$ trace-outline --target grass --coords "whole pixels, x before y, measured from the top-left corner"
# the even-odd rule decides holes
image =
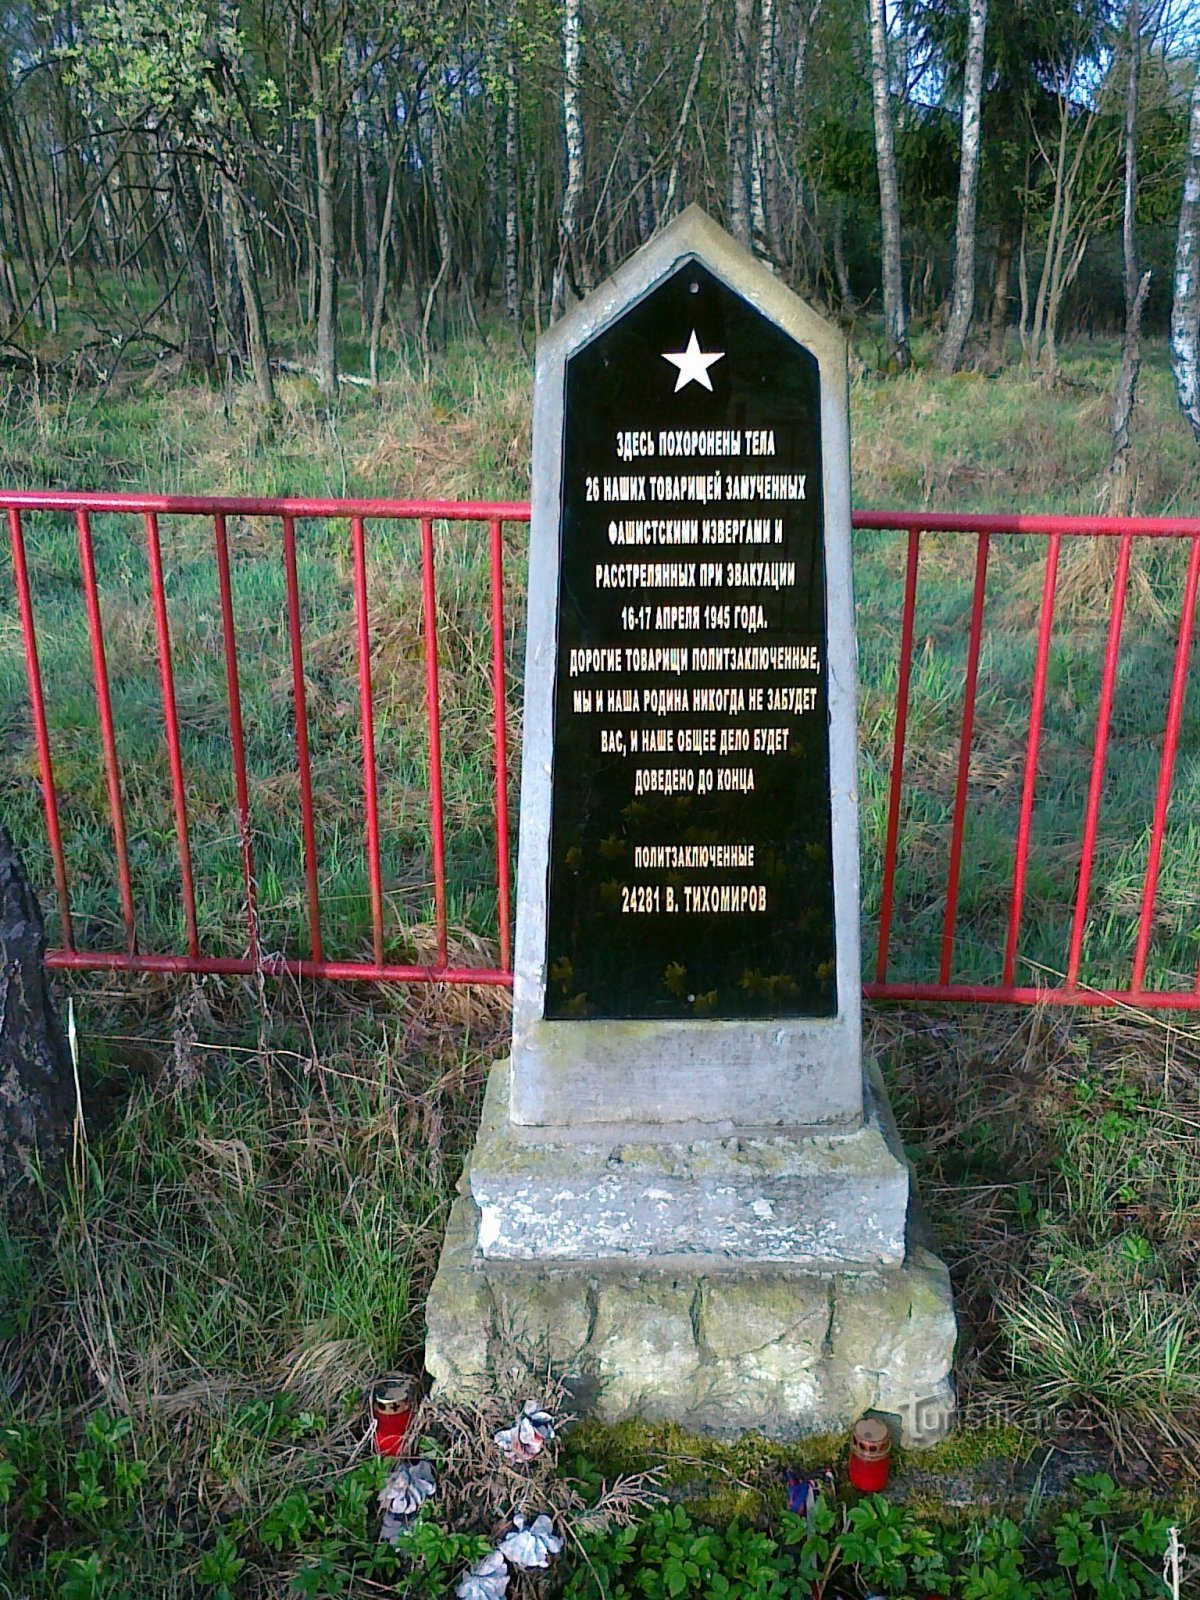
[[[109,1594],[206,1595],[196,1564],[234,1512],[246,1506],[274,1514],[292,1492],[334,1492],[366,1452],[363,1390],[381,1371],[421,1368],[421,1299],[434,1269],[451,1185],[472,1133],[482,1070],[501,1045],[506,1009],[495,996],[384,995],[380,1013],[330,994],[313,1009],[285,1001],[259,1022],[270,1043],[240,1044],[256,1027],[254,997],[234,986],[215,984],[187,989],[172,1013],[170,991],[151,984],[107,1011],[100,995],[90,996],[86,1055],[114,1098],[104,1134],[76,1147],[65,1188],[40,1188],[29,1211],[0,1228],[0,1342],[12,1388],[8,1417],[0,1413],[0,1457],[24,1461],[10,1530],[19,1573],[46,1572],[19,1594],[69,1594],[54,1563],[82,1550],[101,1553]],[[104,1483],[105,1502],[69,1514],[87,1473],[78,1456],[85,1425],[101,1415],[132,1420],[125,1452],[141,1472],[136,1499],[123,1509],[113,1484]],[[19,1515],[39,1477],[46,1478],[51,1501],[33,1515]],[[3,1424],[30,1428],[16,1440]]]
[[[37,1515],[19,1515],[0,1595],[219,1594],[232,1519],[261,1510],[279,1521],[292,1493],[365,1500],[362,1386],[378,1372],[419,1363],[422,1307],[453,1183],[473,1132],[483,1068],[504,1048],[504,996],[158,980],[76,982],[91,1131],[61,1188],[47,1176],[28,1210],[0,1222],[0,1335],[9,1415],[47,1488]],[[964,1332],[959,1372],[966,1424],[986,1440],[1088,1443],[1137,1491],[1185,1481],[1200,1439],[1196,1264],[1200,1249],[1199,1032],[1183,1020],[875,1009],[869,1020],[928,1209],[953,1271]],[[305,380],[285,380],[276,424],[189,383],[119,379],[106,396],[7,393],[1,439],[7,483],[191,490],[520,497],[527,491],[529,374],[497,330],[488,349],[455,341],[424,383],[415,351],[399,347],[378,400],[351,391],[330,419]],[[1081,345],[1064,358],[1069,384],[1050,394],[1022,376],[856,380],[853,395],[857,503],[1087,511],[1099,503],[1114,345]],[[923,562],[894,970],[927,974],[938,946],[973,551],[963,540],[929,537]],[[1029,544],[997,543],[990,582],[956,972],[992,975],[1006,906],[1040,575]],[[1114,719],[1085,974],[1094,981],[1129,968],[1178,602],[1176,558],[1139,558]],[[431,905],[415,530],[372,527],[371,578],[390,953],[429,952]],[[327,938],[331,954],[366,954],[368,921],[357,782],[359,747],[345,530],[304,526],[300,566]],[[163,521],[202,929],[208,949],[239,952],[245,939],[215,591],[207,529]],[[1083,547],[1064,562],[1062,620],[1055,636],[1025,931],[1026,972],[1062,967],[1110,581],[1103,554]],[[304,950],[302,889],[281,570],[275,545],[237,522],[230,527],[265,945]],[[469,535],[438,528],[453,939],[471,959],[495,953],[484,553]],[[144,946],[181,949],[182,927],[143,557],[131,523],[97,518],[96,540]],[[61,518],[31,520],[31,560],[78,922],[97,943],[121,943],[73,532]],[[870,959],[894,699],[901,548],[888,536],[862,535],[856,549],[861,659],[866,949]],[[1149,980],[1188,983],[1196,965],[1199,745],[1194,684],[1180,756]],[[53,915],[11,589],[4,580],[0,629],[0,801]],[[1200,459],[1174,413],[1162,351],[1149,350],[1136,438],[1143,510],[1192,511],[1200,502]],[[294,1551],[263,1544],[229,1581],[236,1594],[281,1594],[296,1566]],[[139,1469],[90,1488],[100,1411],[131,1423],[123,1450]],[[514,535],[506,562],[513,724],[518,733],[522,541]],[[1178,1491],[1182,1516],[1195,1515],[1195,1489]]]

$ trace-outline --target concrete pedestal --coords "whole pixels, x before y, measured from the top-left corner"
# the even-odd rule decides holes
[[[946,1432],[953,1414],[952,1362],[956,1331],[948,1272],[922,1239],[910,1200],[910,1180],[880,1084],[867,1075],[864,1127],[848,1134],[693,1141],[686,1145],[526,1145],[513,1139],[506,1118],[507,1063],[494,1068],[475,1157],[460,1186],[427,1310],[426,1362],[440,1395],[465,1400],[487,1388],[490,1373],[522,1363],[534,1374],[549,1363],[568,1380],[582,1408],[610,1422],[636,1415],[727,1436],[755,1429],[775,1438],[845,1429],[867,1409],[895,1416],[905,1444],[932,1443]]]

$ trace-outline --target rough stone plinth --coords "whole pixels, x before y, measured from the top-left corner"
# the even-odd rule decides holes
[[[822,1274],[788,1266],[683,1262],[664,1266],[625,1261],[553,1264],[484,1260],[478,1252],[479,1212],[466,1185],[453,1207],[438,1273],[427,1303],[426,1363],[441,1397],[467,1402],[489,1389],[492,1373],[524,1363],[532,1374],[549,1364],[568,1381],[582,1407],[610,1423],[637,1416],[728,1437],[754,1430],[778,1438],[842,1430],[869,1409],[894,1419],[905,1445],[931,1444],[949,1428],[954,1402],[950,1375],[956,1331],[948,1272],[938,1257],[912,1241],[904,1262],[890,1267]]]
[[[710,1258],[715,1262],[789,1263],[825,1269],[898,1265],[904,1258],[910,1177],[881,1083],[868,1072],[864,1090],[865,1117],[859,1128],[840,1134],[705,1137],[684,1143],[630,1139],[618,1131],[605,1142],[527,1143],[515,1137],[509,1117],[508,1062],[492,1068],[469,1178],[470,1192],[480,1212],[477,1249],[485,1260],[560,1260]]]

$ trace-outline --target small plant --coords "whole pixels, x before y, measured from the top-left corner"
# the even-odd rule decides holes
[[[218,1534],[214,1547],[201,1556],[198,1571],[200,1583],[212,1586],[214,1591],[213,1600],[233,1600],[233,1586],[247,1564],[238,1552],[238,1546],[233,1538],[223,1532]]]
[[[1110,1477],[1099,1475],[1079,1480],[1080,1504],[1060,1516],[1047,1541],[1037,1542],[1011,1518],[996,1515],[958,1529],[923,1525],[907,1508],[873,1495],[848,1509],[820,1499],[807,1519],[785,1513],[775,1534],[736,1520],[721,1530],[695,1523],[683,1506],[658,1508],[633,1525],[582,1538],[579,1557],[563,1591],[564,1600],[786,1600],[798,1595],[820,1600],[835,1593],[896,1597],[953,1594],[961,1600],[1163,1600],[1162,1562],[1171,1533],[1166,1519],[1145,1511],[1133,1524],[1122,1521],[1119,1492]]]

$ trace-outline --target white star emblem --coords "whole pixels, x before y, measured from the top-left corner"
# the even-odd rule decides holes
[[[695,330],[692,330],[686,350],[676,353],[664,353],[663,358],[675,365],[679,370],[674,392],[678,392],[694,380],[712,393],[713,386],[708,370],[711,365],[723,358],[725,352],[702,353]]]

